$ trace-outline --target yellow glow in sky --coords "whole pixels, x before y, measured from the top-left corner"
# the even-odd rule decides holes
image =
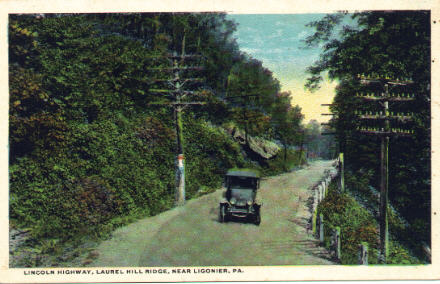
[[[262,15],[248,14],[229,14],[228,18],[233,20],[238,24],[235,35],[241,51],[246,53],[262,62],[264,67],[273,72],[274,77],[278,79],[281,85],[281,91],[291,91],[292,95],[292,104],[298,105],[302,108],[302,112],[305,116],[304,123],[308,123],[310,119],[315,119],[320,122],[327,122],[332,116],[322,116],[321,113],[329,113],[328,107],[321,106],[321,104],[330,104],[333,100],[336,82],[330,82],[326,79],[321,85],[321,89],[312,93],[304,89],[305,78],[309,75],[306,70],[316,62],[323,50],[321,46],[305,46],[304,40],[316,31],[312,28],[307,26],[308,23],[322,19],[326,15],[322,14],[266,14]]]
[[[320,114],[324,113],[330,113],[328,106],[321,106],[321,104],[328,104],[332,103],[335,93],[336,81],[331,82],[326,78],[322,83],[320,89],[312,93],[304,88],[305,80],[295,80],[285,81],[284,79],[281,87],[282,91],[290,91],[292,99],[292,104],[300,106],[305,117],[304,119],[304,123],[308,123],[310,120],[314,119],[320,122],[327,122],[332,116],[326,116]]]

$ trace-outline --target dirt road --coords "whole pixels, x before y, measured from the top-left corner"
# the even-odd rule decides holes
[[[311,194],[310,187],[322,177],[324,170],[331,167],[331,161],[315,161],[306,168],[290,173],[268,178],[263,180],[259,192],[263,205],[261,210],[262,218],[260,226],[249,223],[230,222],[226,223],[218,223],[218,206],[221,195],[221,190],[188,202],[185,206],[168,211],[154,217],[144,219],[115,231],[111,239],[102,243],[97,250],[100,256],[89,266],[214,266],[237,265],[245,266],[264,265],[301,265],[332,264],[327,251],[319,246],[317,242],[312,236],[307,224],[310,216],[307,206],[307,201]]]

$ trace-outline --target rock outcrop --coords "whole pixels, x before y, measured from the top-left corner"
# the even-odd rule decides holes
[[[249,135],[248,136],[249,148],[257,155],[264,159],[271,159],[277,155],[281,148],[275,143],[271,141],[258,137],[253,137]],[[226,129],[231,136],[239,143],[242,145],[246,145],[245,138],[245,133],[241,130],[236,127],[231,127],[233,128]]]

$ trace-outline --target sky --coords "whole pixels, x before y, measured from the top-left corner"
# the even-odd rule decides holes
[[[321,122],[327,121],[330,117],[321,115],[321,113],[329,113],[328,108],[320,105],[332,103],[336,82],[330,82],[326,80],[321,84],[321,89],[312,93],[304,88],[307,76],[306,68],[311,65],[318,59],[321,51],[319,47],[311,49],[304,46],[303,40],[314,32],[313,28],[304,26],[311,21],[319,20],[326,14],[229,14],[228,18],[233,20],[238,24],[237,29],[234,35],[239,45],[240,50],[261,61],[265,67],[272,71],[274,75],[280,82],[282,91],[290,91],[292,95],[292,104],[298,105],[302,108],[302,112],[305,116],[304,121],[306,124],[310,119],[315,119]]]

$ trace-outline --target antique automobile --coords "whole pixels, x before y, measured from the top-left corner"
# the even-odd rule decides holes
[[[257,199],[257,191],[259,187],[260,180],[260,176],[257,171],[249,169],[232,169],[227,172],[225,178],[225,184],[226,190],[223,194],[223,199],[220,203],[219,222],[226,222],[235,219],[242,219],[253,222],[254,224],[259,225],[261,221],[260,210],[261,204],[258,204]]]

